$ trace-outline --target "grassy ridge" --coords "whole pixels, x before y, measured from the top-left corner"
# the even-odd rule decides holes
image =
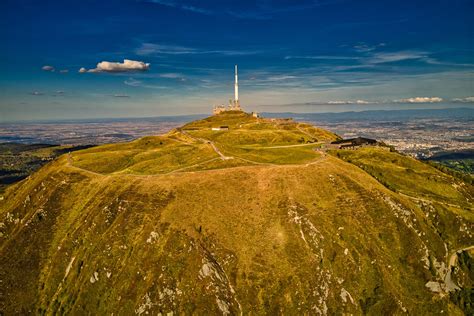
[[[332,153],[342,159],[358,166],[373,176],[390,189],[413,196],[422,197],[448,203],[459,204],[465,206],[469,206],[472,202],[474,194],[473,187],[462,182],[445,173],[444,173],[429,165],[412,158],[377,148],[364,148],[357,150],[340,150]]]
[[[428,290],[427,282],[444,284],[449,258],[452,253],[471,244],[474,227],[472,211],[464,204],[472,187],[454,187],[451,177],[438,174],[418,161],[406,161],[404,156],[370,149],[339,152],[344,159],[314,151],[315,143],[303,146],[298,140],[301,132],[308,137],[320,131],[288,122],[260,121],[240,113],[229,113],[194,122],[162,136],[145,138],[129,143],[102,146],[63,156],[20,183],[8,189],[0,205],[0,291],[0,310],[8,314],[28,313],[121,314],[277,314],[411,314],[462,313],[460,301],[465,302],[465,293],[452,297]],[[419,194],[401,168],[413,168],[418,181],[432,181],[446,189],[429,186]],[[229,132],[209,132],[213,124],[229,125]],[[240,128],[240,133],[257,137],[253,144],[248,136],[234,136],[232,126]],[[465,259],[456,280],[467,277]],[[210,142],[228,159],[222,159]]]
[[[277,121],[258,119],[241,112],[231,112],[190,123],[163,136],[150,136],[128,143],[105,145],[75,153],[71,156],[73,165],[90,171],[103,174],[124,173],[143,175],[161,174],[183,170],[195,170],[229,167],[243,165],[264,163],[271,164],[285,164],[306,163],[318,158],[320,154],[312,150],[320,145],[316,142],[335,140],[337,135],[307,125],[289,121]],[[208,142],[213,142],[225,155],[236,158],[236,162],[218,163],[213,160],[219,156]],[[211,127],[229,126],[229,131],[213,131]]]
[[[27,144],[9,143],[0,143],[0,193],[2,193],[8,185],[19,181],[23,179],[57,157],[66,152],[81,150],[90,146],[55,145],[47,144],[35,144],[31,145]]]

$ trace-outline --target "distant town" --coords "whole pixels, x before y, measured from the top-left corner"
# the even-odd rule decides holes
[[[375,138],[395,147],[399,151],[414,157],[421,159],[429,158],[442,152],[455,151],[474,150],[474,130],[473,121],[445,119],[432,119],[427,118],[422,119],[393,122],[387,121],[375,121],[365,122],[356,120],[336,122],[321,122],[309,121],[321,127],[332,131],[344,138],[356,137],[362,135],[366,137]]]

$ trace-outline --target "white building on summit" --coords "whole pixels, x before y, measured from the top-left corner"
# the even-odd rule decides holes
[[[229,100],[229,104],[227,107],[224,105],[220,105],[214,106],[213,113],[215,115],[227,111],[242,111],[239,100],[238,85],[238,67],[239,66],[235,65],[235,73],[234,94],[234,100]]]

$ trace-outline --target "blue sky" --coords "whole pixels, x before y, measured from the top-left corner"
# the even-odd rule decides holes
[[[0,52],[0,113],[2,121],[17,120],[110,117],[132,117],[208,113],[213,105],[227,102],[233,95],[233,64],[239,64],[240,98],[244,109],[271,112],[315,112],[399,108],[474,107],[474,2],[466,0],[434,1],[351,1],[347,0],[259,1],[134,0],[124,1],[45,1],[5,0],[0,3],[0,33],[2,44]],[[125,59],[135,61],[123,64]]]

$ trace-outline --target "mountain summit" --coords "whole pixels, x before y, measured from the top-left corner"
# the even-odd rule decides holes
[[[472,312],[473,262],[472,255],[474,220],[472,205],[473,187],[424,163],[378,146],[368,146],[353,150],[325,150],[320,147],[341,138],[333,133],[289,119],[263,119],[238,111],[227,112],[187,124],[164,135],[146,137],[127,143],[104,145],[63,155],[26,179],[10,187],[0,201],[0,310],[7,314],[118,314],[123,315],[224,314],[320,314],[459,314]]]

